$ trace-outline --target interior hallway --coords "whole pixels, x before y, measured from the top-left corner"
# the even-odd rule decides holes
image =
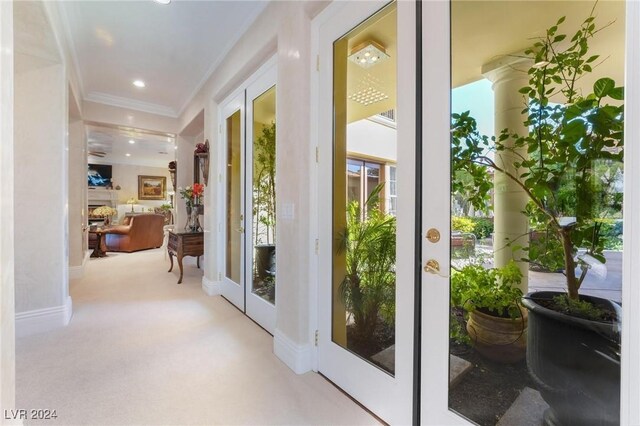
[[[23,409],[56,409],[58,417],[55,421],[42,421],[48,424],[301,424],[376,424],[375,419],[320,376],[313,373],[296,375],[272,354],[272,337],[222,298],[207,296],[201,289],[201,273],[192,262],[186,263],[183,284],[177,285],[177,272],[167,273],[169,263],[161,249],[128,254],[111,252],[107,258],[88,260],[83,280],[71,281],[70,292],[73,299],[73,317],[69,326],[47,333],[17,339],[17,386],[16,407]]]

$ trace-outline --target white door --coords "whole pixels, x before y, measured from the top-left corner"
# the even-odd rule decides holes
[[[414,308],[415,164],[415,39],[416,5],[412,2],[336,2],[328,7],[313,23],[317,31],[314,46],[317,51],[317,115],[319,119],[316,127],[318,154],[318,296],[319,300],[317,370],[386,422],[393,424],[410,424],[413,418],[414,350]]]
[[[240,309],[244,311],[245,305],[244,297],[245,263],[245,207],[244,203],[245,195],[245,119],[244,90],[222,104],[220,117],[222,129],[222,142],[220,146],[222,151],[219,156],[221,160],[220,169],[222,173],[222,187],[220,203],[224,220],[222,228],[222,273],[221,294]]]
[[[276,65],[273,60],[257,72],[252,83],[246,89],[246,160],[245,243],[245,292],[246,314],[273,335],[275,329],[276,299],[277,276],[276,271],[276,178],[275,174],[276,164],[276,88],[277,70]]]

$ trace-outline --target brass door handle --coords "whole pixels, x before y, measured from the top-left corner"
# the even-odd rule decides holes
[[[440,266],[438,262],[433,259],[431,259],[426,262],[424,269],[424,271],[430,273],[435,274],[439,274],[440,270]]]

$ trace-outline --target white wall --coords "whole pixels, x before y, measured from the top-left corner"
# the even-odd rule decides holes
[[[15,369],[14,270],[13,187],[14,183],[13,150],[13,2],[0,2],[0,198],[1,202],[0,215],[0,413],[15,408]]]
[[[180,198],[178,187],[184,188],[193,184],[193,162],[196,138],[192,136],[177,136],[177,144],[178,148],[176,154],[177,168],[175,204],[175,222],[179,230],[183,228],[187,221],[186,208],[186,202]]]
[[[61,64],[15,73],[15,156],[14,160],[15,170],[15,233],[20,237],[15,239],[16,312],[19,319],[29,312],[44,309],[57,309],[67,316],[71,314],[65,310],[68,305],[68,278],[67,274],[68,256],[67,231],[68,226],[67,205],[67,86],[65,70]],[[20,321],[16,332],[21,333]],[[51,322],[49,326],[62,325]]]
[[[310,21],[328,2],[272,2],[238,42],[186,109],[180,119],[181,127],[185,127],[205,107],[205,138],[209,139],[211,146],[211,168],[207,196],[208,200],[215,200],[223,183],[218,181],[218,155],[220,141],[218,131],[218,104],[273,54],[277,54],[278,80],[276,92],[278,129],[277,142],[277,164],[278,278],[276,330],[274,344],[274,352],[297,372],[309,371],[311,365],[309,357],[312,338],[309,328],[309,291],[308,276],[310,264],[309,255],[312,243],[309,233],[309,200],[310,186],[308,169],[312,156],[309,145],[310,61]],[[217,281],[218,269],[217,260],[222,243],[219,239],[218,229],[225,220],[213,208],[207,208],[205,215],[205,279]],[[293,219],[282,218],[283,207],[293,211]]]
[[[73,279],[82,277],[81,269],[83,265],[87,235],[84,229],[86,222],[85,215],[87,203],[87,190],[86,177],[87,163],[85,129],[84,123],[79,119],[70,117],[69,128],[69,162],[68,166],[69,172],[69,262],[70,271],[74,273]]]
[[[178,121],[177,119],[144,112],[87,101],[82,101],[82,108],[83,120],[90,122],[96,122],[120,126],[131,127],[142,129],[175,134],[178,130]]]
[[[117,164],[112,164],[112,181],[114,185],[118,185],[122,188],[115,192],[117,196],[118,204],[125,204],[130,197],[138,200],[137,206],[146,208],[153,207],[158,207],[167,202],[168,196],[162,200],[140,200],[138,196],[138,176],[142,175],[147,176],[162,176],[166,177],[167,191],[171,189],[171,181],[168,169],[168,161],[167,167],[163,168],[154,167]]]
[[[397,133],[396,129],[367,119],[364,119],[348,124],[347,129],[347,150],[349,154],[364,158],[373,158],[387,162],[397,162]]]

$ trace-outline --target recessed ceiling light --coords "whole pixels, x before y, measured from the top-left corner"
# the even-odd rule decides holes
[[[130,144],[135,144],[135,140],[131,139],[129,141]]]
[[[174,146],[174,149],[177,150],[178,148],[178,146]]]
[[[129,153],[124,154],[128,157],[129,157],[132,155]]]
[[[153,0],[156,2],[160,4],[166,5],[170,3],[172,1],[170,0]]]
[[[133,83],[133,85],[139,88],[144,88],[146,85],[144,81],[140,80],[134,80]]]

